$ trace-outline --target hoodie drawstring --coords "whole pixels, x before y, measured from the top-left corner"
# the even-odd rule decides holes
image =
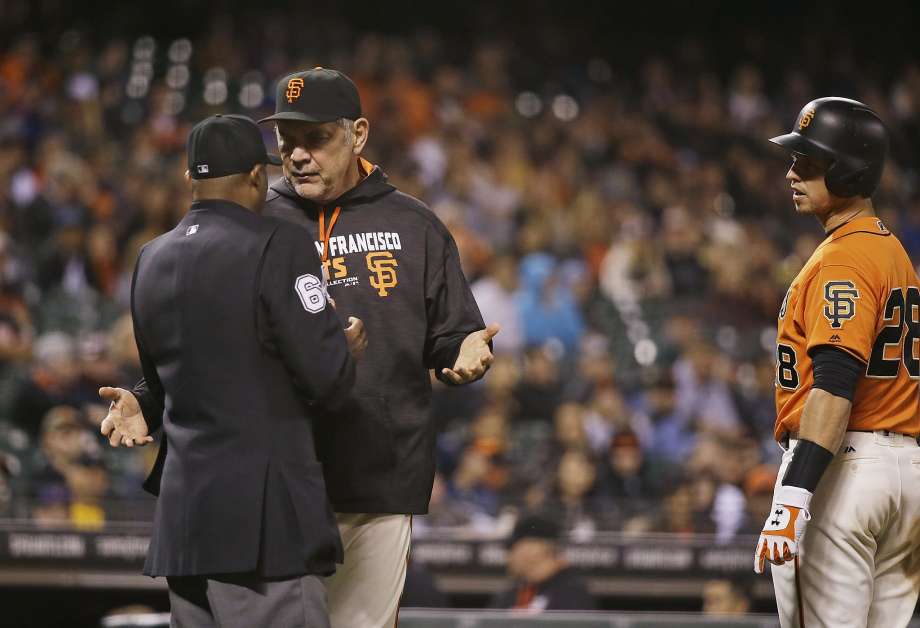
[[[325,215],[326,207],[320,208],[319,223],[319,234],[323,245],[322,260],[324,262],[328,261],[329,255],[329,241],[332,235],[333,229],[341,211],[341,206],[335,207],[329,222],[328,231],[325,228]]]

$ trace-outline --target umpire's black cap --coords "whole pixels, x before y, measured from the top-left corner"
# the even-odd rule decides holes
[[[335,70],[318,67],[313,69],[290,74],[280,79],[277,85],[276,98],[276,113],[258,121],[262,123],[268,121],[287,120],[314,122],[327,122],[344,118],[355,120],[362,116],[361,102],[356,85],[348,76]]]
[[[246,116],[217,114],[201,121],[190,132],[187,144],[188,169],[190,177],[194,179],[208,179],[248,172],[257,164],[281,165],[281,159],[267,153],[260,131],[254,122]]]

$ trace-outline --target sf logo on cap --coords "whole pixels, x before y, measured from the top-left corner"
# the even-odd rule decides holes
[[[291,78],[288,82],[285,94],[289,103],[292,103],[300,97],[304,82],[302,78]]]
[[[800,121],[798,126],[800,130],[805,128],[809,125],[813,118],[815,114],[815,108],[811,108],[804,113]]]

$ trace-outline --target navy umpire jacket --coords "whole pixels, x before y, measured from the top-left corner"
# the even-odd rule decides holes
[[[362,159],[363,180],[325,208],[299,197],[283,177],[272,183],[263,213],[302,225],[309,234],[299,245],[322,255],[325,240],[329,242],[325,263],[329,273],[328,289],[342,318],[355,315],[365,323],[369,345],[358,364],[355,388],[315,426],[317,452],[322,462],[329,497],[336,512],[367,513],[424,514],[428,509],[435,469],[435,426],[429,414],[431,392],[430,369],[452,368],[466,335],[486,327],[462,270],[456,244],[445,226],[424,203],[395,189],[381,169]],[[146,392],[143,381],[134,390],[141,401]]]
[[[227,200],[197,201],[176,228],[145,245],[138,259],[132,286],[132,312],[147,392],[139,398],[150,428],[163,427],[165,436],[148,488],[159,493],[152,536],[144,572],[152,577],[254,572],[267,578],[330,573],[342,558],[342,548],[314,449],[312,403],[346,396],[353,385],[355,368],[344,337],[341,321],[324,296],[320,263],[314,251],[301,244],[308,235],[303,229],[275,219],[261,217]]]

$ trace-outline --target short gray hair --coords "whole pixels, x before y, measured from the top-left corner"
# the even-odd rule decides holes
[[[339,119],[339,122],[345,131],[345,144],[349,144],[353,143],[355,131],[354,127],[355,125],[355,121],[344,117]]]

